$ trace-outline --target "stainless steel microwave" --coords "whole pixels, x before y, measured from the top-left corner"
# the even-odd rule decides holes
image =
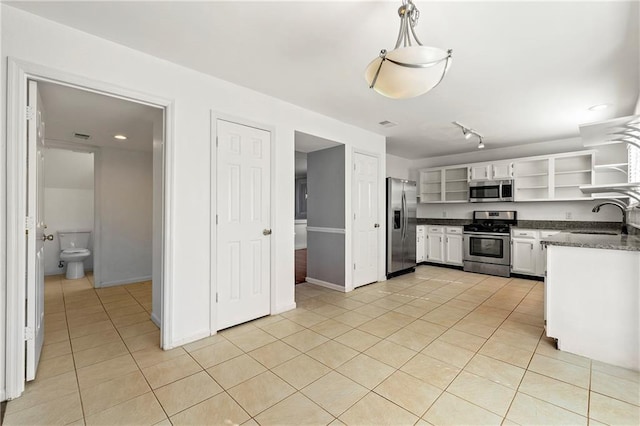
[[[475,181],[469,183],[469,202],[513,202],[513,180],[502,180],[500,181]]]

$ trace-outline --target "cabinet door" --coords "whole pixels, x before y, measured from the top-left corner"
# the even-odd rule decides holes
[[[512,271],[515,272],[529,274],[536,274],[535,249],[535,244],[536,240],[512,239]]]
[[[492,174],[491,172],[492,179],[509,179],[513,177],[513,166],[512,168],[513,163],[499,163],[492,165]]]
[[[445,263],[459,265],[463,265],[463,242],[462,235],[446,235],[445,244]]]
[[[432,262],[437,262],[441,263],[444,261],[443,252],[443,248],[444,242],[442,234],[428,234],[427,245],[427,259]]]
[[[486,180],[490,179],[489,169],[489,165],[480,165],[478,166],[474,166],[470,167],[470,173],[469,171],[470,179],[471,181]]]
[[[422,233],[418,232],[416,238],[416,262],[419,263],[424,261],[424,250],[425,246],[424,241],[424,233]]]

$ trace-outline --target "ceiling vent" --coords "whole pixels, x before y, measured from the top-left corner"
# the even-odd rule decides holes
[[[379,126],[380,125],[387,128],[391,127],[395,127],[398,123],[393,122],[391,121],[386,120],[379,122]]]
[[[84,134],[76,132],[75,134],[74,132],[74,137],[80,139],[84,140],[88,140],[92,137],[90,135],[86,134]]]

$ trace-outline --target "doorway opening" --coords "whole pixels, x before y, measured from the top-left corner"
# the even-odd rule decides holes
[[[340,143],[302,132],[295,131],[295,255],[295,279],[297,285],[305,283],[317,285],[344,292],[346,279],[345,272],[345,211],[346,159],[345,145]]]

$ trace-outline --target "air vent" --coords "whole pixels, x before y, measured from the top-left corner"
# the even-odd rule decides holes
[[[391,121],[385,120],[378,123],[384,127],[393,127],[399,124]]]
[[[74,133],[74,137],[80,139],[84,140],[88,140],[92,137],[91,136],[87,134],[77,133],[78,132]]]

